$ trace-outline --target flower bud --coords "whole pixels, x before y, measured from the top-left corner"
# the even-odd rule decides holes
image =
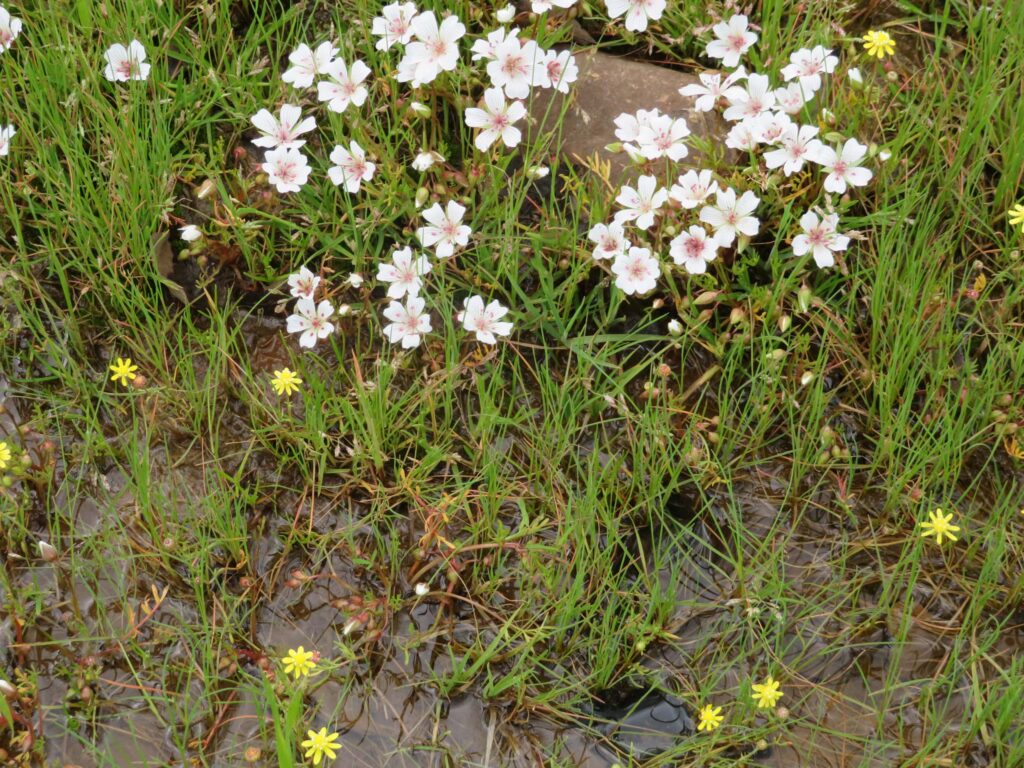
[[[814,378],[813,372],[807,371],[802,374],[800,379],[800,383],[801,387],[806,387]]]
[[[412,101],[409,106],[411,111],[415,114],[422,117],[427,117],[431,115],[431,109],[426,105],[417,101]]]
[[[798,306],[800,311],[804,313],[808,312],[810,308],[813,295],[811,289],[806,285],[802,285],[797,294]]]
[[[792,324],[792,320],[791,316],[787,314],[783,314],[778,318],[777,323],[778,330],[782,333],[786,333],[790,328]]]
[[[427,595],[430,590],[429,585],[423,582],[420,582],[415,585],[414,591],[417,596],[422,597]]]
[[[847,73],[848,78],[853,88],[858,90],[863,87],[863,78],[859,68],[851,68]]]
[[[423,207],[429,196],[429,190],[425,187],[421,187],[417,189],[415,197],[415,207],[418,209]]]
[[[45,562],[55,562],[59,556],[57,550],[47,542],[40,540],[38,544],[40,555]]]
[[[546,166],[540,165],[542,166],[532,166],[526,170],[526,177],[533,180],[538,180],[547,177],[551,170]]]
[[[504,24],[511,22],[514,18],[516,14],[516,10],[514,5],[510,4],[503,8],[496,10],[495,17],[499,23]]]
[[[13,697],[17,694],[17,689],[7,680],[0,678],[0,695],[8,698]]]
[[[678,337],[683,333],[683,327],[680,321],[676,319],[673,319],[668,322],[668,331],[670,335]]]

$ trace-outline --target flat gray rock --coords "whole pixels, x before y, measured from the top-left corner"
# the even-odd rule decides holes
[[[557,92],[537,89],[530,108],[531,119],[545,131],[554,127],[566,98],[570,99],[556,148],[575,163],[585,163],[596,154],[602,163],[611,162],[611,181],[616,182],[639,175],[641,167],[632,163],[627,152],[611,153],[604,148],[617,141],[614,120],[622,113],[634,113],[640,109],[658,109],[664,114],[685,118],[692,134],[688,142],[691,153],[678,164],[682,168],[701,165],[701,154],[694,147],[692,138],[705,137],[721,143],[729,129],[718,113],[704,113],[693,109],[694,99],[680,96],[679,88],[699,81],[698,76],[649,63],[624,58],[591,50],[574,52],[579,71],[578,80],[571,85],[568,96]],[[722,151],[727,157],[732,153],[723,146]]]

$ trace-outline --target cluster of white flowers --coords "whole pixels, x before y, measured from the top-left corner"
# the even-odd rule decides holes
[[[739,60],[759,39],[742,14],[713,25],[715,39],[707,44],[706,54],[733,72],[700,74],[699,82],[679,89],[681,95],[695,99],[695,109],[706,112],[724,106],[723,117],[734,124],[724,142],[728,147],[747,152],[762,151],[767,170],[781,169],[785,177],[800,172],[808,162],[820,166],[824,174],[823,191],[842,195],[851,187],[865,186],[873,173],[861,165],[869,148],[852,138],[834,149],[817,138],[819,127],[795,122],[823,85],[823,76],[834,72],[839,60],[821,45],[794,52],[780,73],[787,85],[773,89],[768,75],[746,72]],[[655,249],[648,243],[632,244],[624,225],[629,224],[643,234],[676,203],[681,210],[700,209],[695,223],[690,224],[667,245],[671,260],[691,274],[703,274],[720,250],[758,234],[761,223],[755,213],[760,200],[751,190],[740,192],[715,180],[711,170],[688,170],[668,189],[653,175],[641,175],[634,186],[623,185],[615,201],[619,207],[610,224],[598,223],[589,231],[593,259],[610,260],[616,286],[628,295],[643,294],[655,289],[662,267]],[[690,132],[685,120],[653,110],[640,110],[634,114],[621,114],[615,119],[616,135],[633,160],[642,163],[664,157],[677,162],[689,153],[685,142]],[[839,214],[809,210],[798,220],[803,232],[792,240],[793,255],[802,256],[809,253],[820,268],[834,266],[834,253],[847,249],[850,237],[838,233]]]
[[[6,8],[0,5],[0,53],[7,51],[21,32],[22,26],[22,20],[12,16]],[[0,124],[0,157],[5,156],[9,153],[10,141],[17,132],[13,123],[5,126]]]
[[[542,50],[534,41],[519,38],[520,29],[500,27],[473,42],[472,61],[483,61],[492,86],[485,89],[480,106],[465,109],[466,126],[479,129],[474,144],[483,152],[499,141],[508,149],[519,144],[523,136],[515,124],[526,116],[525,100],[534,86],[566,92],[579,73],[571,53]],[[441,73],[456,71],[460,62],[459,42],[466,34],[466,28],[454,14],[439,20],[432,11],[419,12],[413,2],[385,5],[370,26],[377,50],[385,52],[397,46],[403,51],[394,79],[415,88],[433,82]],[[417,254],[408,246],[394,249],[389,262],[378,264],[377,280],[388,286],[383,331],[387,340],[408,349],[419,346],[423,337],[433,330],[424,295],[424,279],[435,267],[426,253]],[[337,113],[364,105],[369,95],[364,81],[373,73],[363,61],[344,62],[330,41],[313,48],[303,44],[289,55],[290,68],[281,77],[299,90],[317,85],[318,100]],[[307,141],[300,137],[316,128],[314,117],[303,117],[300,105],[284,104],[277,116],[263,108],[251,119],[260,134],[252,143],[267,150],[263,169],[279,193],[298,192],[308,181],[312,169],[301,150]],[[314,300],[321,279],[304,267],[288,279],[296,305],[288,320],[288,331],[300,334],[299,345],[310,349],[333,332],[336,311],[328,299]],[[472,228],[463,221],[468,209],[458,201],[450,200],[444,205],[436,202],[422,212],[423,224],[415,230],[419,245],[442,261],[469,245]],[[512,323],[503,319],[509,310],[496,301],[486,302],[482,296],[469,296],[456,319],[482,343],[490,344],[511,333]],[[336,146],[330,154],[329,179],[352,195],[373,179],[376,168],[355,140]],[[446,160],[437,151],[423,150],[416,155],[411,167],[421,173]],[[499,10],[497,20],[504,25],[516,16],[512,6]],[[422,106],[413,101],[412,110],[419,112]],[[356,288],[361,281],[348,280]]]

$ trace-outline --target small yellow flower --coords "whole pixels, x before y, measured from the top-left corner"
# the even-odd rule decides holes
[[[1018,460],[1024,461],[1024,446],[1022,446],[1016,437],[1004,439],[1004,448],[1009,456]],[[0,464],[0,468],[2,468],[2,464]]]
[[[922,529],[921,536],[927,537],[933,535],[936,537],[936,544],[941,545],[943,542],[943,536],[947,537],[950,541],[957,541],[957,537],[953,534],[960,531],[959,527],[951,524],[953,513],[944,514],[942,509],[941,508],[929,513],[929,520],[919,523]]]
[[[297,376],[296,373],[286,367],[280,370],[275,370],[272,380],[272,385],[277,395],[290,395],[294,392],[298,391],[299,387],[302,383],[302,379]]]
[[[1009,222],[1012,227],[1022,226],[1022,231],[1024,231],[1024,204],[1017,203],[1007,213]]]
[[[136,371],[138,370],[138,366],[132,364],[131,359],[117,358],[114,364],[109,367],[112,373],[111,380],[116,382],[120,381],[125,387],[129,386],[129,382],[135,380],[137,376]]]
[[[0,471],[6,468],[12,457],[12,453],[9,447],[5,441],[0,441]]]
[[[698,712],[699,721],[697,727],[699,731],[709,731],[718,727],[722,722],[724,718],[721,714],[722,707],[715,707],[711,704],[707,704]]]
[[[318,732],[311,730],[307,732],[308,738],[301,743],[301,747],[306,749],[305,758],[311,758],[314,766],[318,766],[325,756],[330,760],[335,759],[340,745],[338,741],[339,737],[337,733],[328,734],[326,726]]]
[[[780,688],[780,683],[774,679],[769,675],[763,684],[755,684],[752,686],[753,696],[758,708],[769,708],[774,706],[780,698],[784,695]]]
[[[886,31],[877,31],[873,30],[867,32],[862,38],[865,50],[869,56],[875,56],[880,59],[893,55],[895,50],[895,44],[893,39]]]
[[[299,646],[298,649],[290,649],[282,660],[285,673],[293,675],[297,681],[300,677],[307,676],[316,666],[315,653],[306,651],[303,646]]]

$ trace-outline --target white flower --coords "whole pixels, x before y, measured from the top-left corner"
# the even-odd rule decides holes
[[[750,47],[756,43],[758,38],[757,34],[748,29],[748,20],[745,15],[739,14],[731,17],[728,22],[720,22],[713,27],[713,31],[717,38],[707,44],[706,53],[709,57],[721,59],[723,66],[730,69],[736,67],[739,63],[740,58]]]
[[[678,177],[677,184],[673,185],[669,193],[670,197],[679,202],[684,209],[692,209],[705,202],[708,197],[718,189],[718,183],[712,179],[712,172],[706,169],[699,171],[691,170]]]
[[[804,161],[821,162],[823,145],[816,137],[819,129],[815,126],[798,126],[794,124],[788,127],[780,139],[780,148],[765,152],[764,157],[768,168],[773,169],[781,166],[786,177],[803,169]]]
[[[303,265],[298,272],[290,275],[287,280],[290,290],[290,294],[294,297],[302,299],[313,300],[315,296],[315,292],[322,279]]]
[[[350,104],[359,107],[365,102],[368,92],[363,83],[372,70],[361,60],[356,59],[349,68],[343,59],[336,59],[325,71],[326,78],[317,84],[319,102],[326,102],[329,110],[342,114]]]
[[[756,209],[760,199],[752,192],[747,190],[738,200],[734,189],[728,188],[716,191],[716,205],[705,205],[701,210],[699,220],[710,225],[715,231],[715,238],[722,247],[729,247],[735,239],[737,232],[748,237],[757,233],[759,228],[759,220],[752,214]]]
[[[706,272],[707,263],[715,259],[718,246],[717,241],[708,235],[704,228],[693,224],[689,229],[672,240],[670,244],[670,254],[674,262],[678,265],[684,266],[687,272],[691,274],[701,274]]]
[[[640,32],[646,30],[648,25],[648,20],[655,21],[661,18],[666,6],[666,0],[605,0],[608,14],[613,19],[625,14],[625,26],[627,30]]]
[[[498,46],[511,39],[517,39],[520,30],[517,26],[507,30],[503,27],[500,27],[488,33],[485,38],[478,38],[471,46],[472,55],[471,60],[476,61],[483,59],[492,60],[497,56],[495,52]]]
[[[17,132],[14,125],[9,124],[6,126],[0,127],[0,156],[6,156],[9,152],[11,139]]]
[[[801,49],[790,55],[790,64],[782,68],[781,73],[787,82],[797,79],[802,89],[809,94],[815,93],[821,88],[822,82],[821,75],[833,73],[839,59],[823,46],[819,45],[811,49]]]
[[[800,224],[805,233],[795,236],[792,243],[794,255],[801,256],[811,251],[815,262],[819,268],[824,268],[834,266],[834,252],[846,250],[849,243],[849,237],[836,233],[839,219],[838,214],[830,214],[823,216],[821,221],[813,211],[808,211],[800,218]]]
[[[456,246],[463,247],[467,245],[469,237],[472,231],[470,226],[461,224],[466,208],[454,201],[449,201],[445,209],[436,203],[423,212],[423,218],[431,225],[418,228],[416,234],[424,248],[434,246],[436,255],[440,258],[450,257],[454,252]]]
[[[202,231],[195,225],[190,224],[180,227],[179,230],[181,239],[187,242],[194,242],[202,237]]]
[[[266,153],[262,168],[268,175],[268,182],[276,186],[278,193],[298,192],[307,181],[311,170],[306,157],[298,149],[291,149],[277,148]]]
[[[644,128],[649,127],[660,117],[659,109],[649,110],[640,109],[633,115],[626,113],[621,114],[613,120],[616,127],[615,135],[623,142],[624,148],[634,160],[641,160],[643,156],[640,149],[636,144],[639,138],[640,133]]]
[[[464,309],[457,314],[457,321],[461,322],[466,331],[475,333],[477,341],[487,344],[496,344],[496,336],[508,336],[511,332],[514,323],[499,321],[510,311],[497,301],[492,301],[485,306],[482,296],[473,296],[464,299]]]
[[[799,114],[812,94],[805,94],[799,83],[792,83],[787,86],[775,89],[774,93],[777,107],[781,109],[786,113],[790,115]]]
[[[533,12],[538,14],[548,12],[554,7],[559,7],[565,9],[571,8],[575,4],[576,0],[532,0],[531,9]]]
[[[297,138],[302,134],[314,130],[316,125],[315,119],[311,116],[301,120],[301,107],[285,103],[280,110],[280,119],[276,118],[269,110],[262,109],[250,119],[261,135],[252,141],[255,146],[270,148],[297,149],[305,144],[305,140]]]
[[[567,50],[559,52],[550,49],[544,56],[538,75],[540,79],[537,83],[542,88],[552,88],[563,93],[568,93],[570,84],[576,82],[579,70],[574,56]]]
[[[494,48],[494,59],[488,62],[486,69],[493,85],[498,88],[502,88],[509,98],[527,98],[532,85],[542,80],[544,71],[544,53],[532,40],[521,43],[517,38],[507,39]]]
[[[375,172],[375,164],[367,160],[364,151],[357,142],[352,141],[348,150],[339,145],[335,146],[329,157],[334,165],[328,169],[328,175],[332,183],[336,185],[345,185],[346,191],[353,194],[358,193],[362,182],[371,180]]]
[[[632,244],[625,238],[624,229],[621,223],[614,221],[607,225],[600,223],[592,227],[588,234],[589,238],[595,245],[592,255],[594,259],[600,260],[613,258],[625,253]]]
[[[666,157],[674,161],[682,160],[688,153],[688,149],[685,143],[685,138],[691,134],[685,119],[681,118],[673,118],[668,115],[657,115],[646,122],[638,131],[637,142],[641,155],[648,159],[654,159]]]
[[[415,596],[421,597],[425,596],[430,593],[430,588],[428,584],[423,582],[420,582],[415,585],[414,590]]]
[[[761,116],[760,120],[761,138],[761,143],[768,144],[775,144],[779,143],[790,127],[794,125],[790,116],[783,111],[774,111],[776,112],[766,113]]]
[[[445,158],[435,151],[419,152],[411,164],[412,168],[420,172],[425,172],[436,163],[441,163],[445,162]]]
[[[389,283],[387,294],[390,299],[400,299],[404,296],[417,296],[422,286],[422,277],[430,272],[432,268],[428,258],[423,254],[414,258],[411,248],[407,246],[394,252],[390,264],[380,264],[378,268],[377,279],[383,282]]]
[[[754,151],[758,145],[764,141],[765,122],[763,114],[755,117],[748,117],[735,124],[727,135],[725,143],[728,147],[743,151]]]
[[[399,64],[396,80],[400,82],[411,82],[413,88],[431,82],[442,72],[454,70],[459,60],[458,40],[466,34],[466,28],[455,15],[447,16],[439,26],[433,11],[427,11],[416,16],[411,25],[415,40],[406,47],[405,55]]]
[[[283,73],[282,80],[296,88],[303,89],[311,86],[315,77],[327,72],[339,50],[328,41],[320,44],[314,51],[305,43],[301,44],[288,57],[291,67]]]
[[[495,18],[499,23],[504,24],[511,22],[515,17],[516,13],[516,9],[513,3],[495,11]]]
[[[300,298],[295,305],[295,312],[287,318],[287,332],[292,333],[300,333],[299,343],[300,347],[313,348],[318,339],[324,339],[334,331],[334,325],[328,321],[334,313],[334,308],[329,301],[325,300],[316,305],[312,299]]]
[[[360,288],[363,284],[364,280],[361,274],[356,272],[352,272],[354,273],[350,273],[345,282],[350,286],[355,289]]]
[[[712,111],[720,98],[725,98],[731,101],[741,94],[743,89],[735,84],[747,76],[745,69],[741,66],[723,80],[721,73],[699,73],[700,84],[694,83],[680,88],[679,93],[685,97],[696,97],[694,108],[698,111]]]
[[[111,45],[104,54],[107,64],[104,70],[104,76],[111,81],[125,82],[129,80],[146,80],[150,71],[150,64],[144,62],[147,56],[144,46],[137,40],[132,40],[127,47],[119,43]]]
[[[0,53],[2,53],[10,48],[13,42],[21,32],[22,26],[22,20],[13,16],[4,8],[0,5]]]
[[[391,48],[395,43],[408,44],[412,38],[412,31],[411,24],[417,13],[417,8],[413,2],[402,3],[392,3],[383,7],[380,15],[372,20],[371,33],[380,38],[375,45],[376,50],[385,51]]]
[[[873,175],[872,171],[859,165],[867,151],[867,146],[859,143],[856,139],[848,139],[838,154],[832,147],[823,146],[819,153],[819,161],[827,175],[824,184],[825,191],[840,194],[846,191],[847,185],[855,187],[865,186],[869,182]]]
[[[484,93],[484,108],[468,108],[465,112],[465,124],[472,128],[482,128],[474,142],[479,151],[486,151],[499,137],[506,147],[513,148],[521,142],[521,131],[512,125],[526,115],[526,109],[520,101],[507,102],[501,88],[487,88]]]
[[[421,337],[432,330],[429,314],[425,312],[425,302],[423,298],[417,296],[408,298],[404,306],[397,301],[392,301],[383,312],[384,317],[392,322],[383,328],[383,333],[390,343],[401,343],[402,349],[414,348],[420,345]]]
[[[622,187],[616,201],[623,209],[615,214],[614,221],[618,223],[633,221],[639,229],[646,230],[654,223],[654,219],[668,198],[668,190],[657,187],[657,180],[654,176],[644,175],[639,177],[636,188],[626,185]]]
[[[627,253],[618,254],[611,267],[612,273],[616,275],[615,285],[627,295],[646,293],[654,289],[660,274],[660,265],[658,259],[652,255],[650,249],[639,247],[631,247]]]
[[[747,118],[755,118],[772,109],[775,104],[775,95],[770,86],[768,76],[752,73],[747,78],[746,87],[737,89],[730,95],[730,105],[722,115],[726,120],[735,121]]]

